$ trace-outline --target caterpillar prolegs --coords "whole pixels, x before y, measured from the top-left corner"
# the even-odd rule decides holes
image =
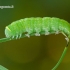
[[[65,54],[68,48],[68,46],[70,35],[70,24],[66,21],[65,20],[53,17],[52,18],[50,17],[42,17],[44,18],[38,17],[35,18],[33,17],[29,18],[26,18],[15,21],[10,24],[11,25],[6,26],[5,32],[6,38],[4,38],[0,39],[0,42],[6,42],[7,41],[16,39],[25,37],[29,37],[35,35],[35,36],[39,36],[45,34],[43,35],[56,34],[62,33],[66,38],[65,39],[67,40],[67,44],[63,52],[61,57],[60,58],[58,62],[52,70],[55,70],[59,65],[64,57]]]

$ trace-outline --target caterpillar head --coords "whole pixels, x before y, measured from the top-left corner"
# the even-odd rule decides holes
[[[12,33],[10,29],[6,26],[5,33],[6,37],[9,38],[11,37]]]

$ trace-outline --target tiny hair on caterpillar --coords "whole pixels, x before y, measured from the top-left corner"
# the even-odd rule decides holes
[[[67,42],[67,43],[66,47],[65,47],[63,52],[59,60],[56,65],[52,68],[52,70],[56,70],[58,66],[59,66],[65,55],[68,48],[70,35],[70,26],[69,22],[68,22],[63,19],[58,18],[54,17],[42,17],[44,18],[40,17],[33,17],[29,18],[26,18],[18,20],[13,22],[9,25],[5,27],[5,32],[6,38],[4,38],[0,39],[0,43],[3,42],[10,41],[8,40],[13,40],[26,37],[35,36],[46,35],[53,34],[57,34],[62,33],[64,35]]]

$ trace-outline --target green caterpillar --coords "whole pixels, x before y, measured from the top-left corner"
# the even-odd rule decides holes
[[[33,35],[38,36],[45,34],[43,35],[55,34],[62,33],[66,38],[65,39],[67,40],[67,44],[66,47],[65,47],[61,57],[58,62],[54,67],[52,70],[55,70],[59,65],[64,57],[65,54],[68,48],[69,41],[70,35],[70,24],[66,21],[65,20],[53,17],[52,18],[50,17],[45,17],[41,18],[39,17],[35,18],[31,17],[33,18],[27,18],[18,20],[11,23],[10,25],[6,26],[5,32],[6,38],[4,38],[0,39],[0,42],[6,42],[7,41],[16,39],[26,37],[35,36]]]
[[[70,37],[70,25],[67,21],[59,19],[60,18],[56,18],[52,17],[54,18],[46,17],[42,18],[38,17],[36,18],[27,18],[16,21],[11,23],[10,25],[6,26],[5,33],[6,37],[8,38],[12,37],[12,38],[16,37],[16,39],[19,38],[21,38],[22,34],[26,35],[26,36],[30,37],[31,34],[33,34],[37,36],[41,36],[39,35],[42,34],[48,35],[53,33],[58,34],[59,33],[63,33],[68,36],[69,39]]]

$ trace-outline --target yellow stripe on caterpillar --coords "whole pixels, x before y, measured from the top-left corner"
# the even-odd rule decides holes
[[[10,32],[11,31],[9,27],[6,26],[6,30],[7,28]]]

